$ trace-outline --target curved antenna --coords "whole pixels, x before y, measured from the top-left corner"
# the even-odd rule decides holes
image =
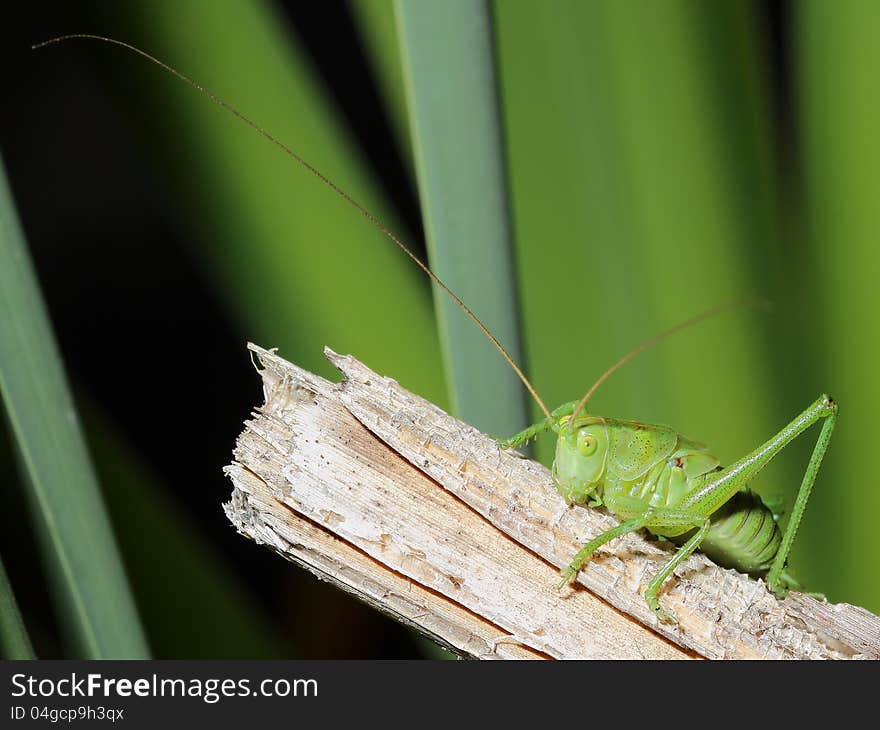
[[[720,304],[650,338],[628,352],[601,374],[578,403],[569,420],[570,429],[572,428],[576,418],[599,387],[615,372],[621,367],[642,352],[670,336],[696,325],[725,311],[736,308],[758,307],[769,308],[769,302],[762,299],[750,298],[748,299],[737,299]]]
[[[221,98],[192,79],[159,59],[129,43],[111,38],[93,34],[78,33],[55,37],[31,46],[33,51],[69,40],[78,39],[95,40],[124,48],[145,58],[205,95],[216,104],[243,122],[317,178],[362,214],[369,222],[389,239],[438,286],[454,301],[492,343],[525,386],[549,421],[553,420],[551,412],[517,364],[488,328],[454,292],[394,234],[375,216],[355,199],[316,168],[275,137]]]

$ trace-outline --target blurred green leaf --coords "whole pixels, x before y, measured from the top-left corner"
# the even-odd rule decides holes
[[[433,270],[493,332],[515,360],[520,360],[518,310],[508,215],[507,192],[493,53],[491,19],[487,3],[462,0],[438,4],[398,0],[396,6],[422,209]],[[435,299],[448,382],[455,414],[481,429],[501,435],[514,432],[527,423],[522,385],[485,336],[444,292],[436,288]]]
[[[5,659],[34,659],[35,655],[2,560],[0,560],[0,656]]]
[[[149,653],[79,425],[49,321],[3,171],[0,166],[0,391],[29,488],[28,492],[44,555],[52,570],[52,590],[57,611],[61,611],[66,635],[76,656],[87,658],[144,658]]]
[[[799,106],[804,180],[804,238],[795,255],[810,274],[805,287],[808,316],[803,318],[811,348],[804,351],[802,363],[813,363],[813,396],[827,389],[841,405],[841,418],[804,521],[803,532],[810,559],[803,572],[805,580],[831,595],[870,607],[880,608],[880,584],[877,580],[876,516],[880,511],[880,499],[868,454],[872,453],[875,415],[880,409],[880,383],[876,377],[878,289],[880,274],[880,249],[877,244],[880,216],[876,192],[880,183],[880,89],[876,76],[880,53],[876,40],[880,31],[880,3],[846,0],[838,3],[806,2],[794,4],[794,59]]]

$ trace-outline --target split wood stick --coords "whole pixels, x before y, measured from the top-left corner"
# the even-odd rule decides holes
[[[848,604],[829,604],[796,593],[779,602],[760,582],[714,565],[704,555],[694,555],[678,569],[660,599],[678,619],[678,626],[661,625],[643,602],[643,587],[674,548],[636,533],[617,540],[598,553],[577,579],[584,586],[558,591],[558,572],[586,540],[615,523],[601,510],[567,506],[554,490],[547,469],[514,453],[500,451],[494,441],[350,357],[326,353],[346,378],[340,385],[328,382],[255,345],[249,346],[261,363],[265,402],[237,440],[234,464],[227,468],[235,488],[226,512],[239,530],[462,655],[483,658],[670,658],[696,656],[715,658],[878,658],[880,618]]]

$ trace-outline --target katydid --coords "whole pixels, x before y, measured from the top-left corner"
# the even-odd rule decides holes
[[[795,584],[784,568],[837,419],[837,404],[825,394],[750,454],[725,467],[702,445],[664,426],[591,415],[585,408],[592,394],[611,374],[637,354],[662,339],[717,312],[712,310],[644,342],[621,358],[598,379],[580,401],[572,401],[551,412],[517,364],[479,318],[411,250],[362,205],[290,148],[210,91],[162,61],[123,41],[87,34],[60,36],[33,47],[40,48],[70,39],[91,39],[121,46],[144,57],[208,96],[211,100],[247,124],[352,205],[401,250],[464,311],[494,345],[536,401],[545,418],[498,444],[503,449],[515,448],[550,430],[558,440],[551,474],[557,491],[571,505],[605,506],[621,523],[588,541],[562,572],[562,585],[574,580],[598,548],[625,533],[643,529],[679,544],[675,553],[649,582],[643,597],[661,621],[674,620],[661,607],[658,596],[663,583],[688,556],[699,548],[718,563],[764,579],[769,589],[782,598]],[[821,420],[822,426],[784,533],[778,528],[778,517],[747,485],[791,441]]]
[[[550,429],[558,436],[552,474],[557,490],[570,504],[603,505],[623,522],[590,540],[562,573],[563,585],[573,580],[595,550],[616,537],[643,528],[658,536],[683,542],[675,554],[649,582],[644,595],[646,602],[662,621],[674,620],[659,606],[658,591],[677,566],[698,548],[722,566],[734,568],[754,576],[766,576],[767,587],[782,598],[795,584],[784,568],[837,418],[837,403],[824,394],[797,417],[753,452],[724,468],[705,446],[682,436],[669,427],[580,414],[584,400],[559,406],[548,418],[501,442],[502,447],[513,448]],[[748,486],[749,481],[793,439],[821,420],[822,426],[784,535],[777,525],[777,516]]]

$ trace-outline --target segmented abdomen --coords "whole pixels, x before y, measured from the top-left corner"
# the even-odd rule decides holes
[[[710,516],[711,526],[699,549],[720,565],[754,575],[762,575],[768,571],[781,543],[781,532],[771,511],[761,500],[758,495],[747,489],[736,495]]]

